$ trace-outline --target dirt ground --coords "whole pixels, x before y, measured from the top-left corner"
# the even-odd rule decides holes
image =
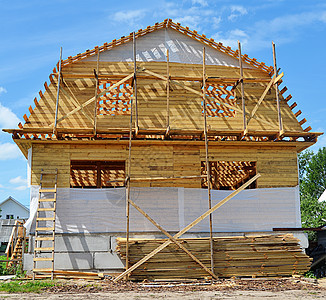
[[[61,280],[54,286],[38,294],[18,294],[0,293],[0,299],[45,299],[49,300],[56,299],[66,300],[75,299],[108,299],[112,300],[121,299],[132,299],[136,300],[145,299],[184,299],[188,300],[193,299],[226,299],[230,300],[237,299],[282,299],[286,300],[313,299],[326,299],[326,279],[315,280],[300,278],[276,279],[258,279],[230,279],[211,282],[189,282],[185,283],[179,282],[149,282],[137,283],[123,282],[116,284],[109,280],[96,281],[76,280]]]

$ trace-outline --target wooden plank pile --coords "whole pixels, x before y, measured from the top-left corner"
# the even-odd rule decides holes
[[[280,235],[242,236],[232,237],[217,237],[213,238],[215,274],[221,277],[245,277],[290,276],[296,274],[302,274],[309,270],[311,260],[307,255],[303,253],[298,240],[290,234]],[[209,278],[209,274],[204,270],[187,255],[174,244],[170,245],[157,254],[131,273],[131,280],[158,279],[189,278],[194,279]],[[129,259],[130,265],[134,264],[161,244],[167,240],[160,239],[130,239],[129,244]],[[179,239],[182,244],[206,266],[210,268],[210,251],[209,238],[192,238],[190,239]],[[126,238],[117,238],[117,251],[124,259],[126,252]]]

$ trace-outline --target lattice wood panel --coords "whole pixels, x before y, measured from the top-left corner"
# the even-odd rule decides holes
[[[212,189],[224,189],[228,190],[230,189],[234,190],[246,182],[256,174],[256,162],[229,161],[210,161],[211,179],[211,183]],[[201,175],[207,175],[206,166],[206,162],[201,162]],[[207,179],[203,177],[202,182],[202,188],[207,188]],[[248,188],[254,188],[256,185],[252,185]]]
[[[70,185],[73,187],[96,187],[97,185],[97,171],[95,170],[86,170],[72,169],[71,172],[70,181]]]
[[[98,98],[97,115],[129,115],[131,107],[131,99],[133,92],[133,90],[129,83],[124,83],[107,93]],[[99,80],[99,84],[98,93],[100,93],[111,86],[118,82],[117,81],[109,80]]]
[[[235,117],[235,111],[219,103],[224,102],[234,106],[236,101],[235,92],[232,85],[225,85],[211,84],[206,87],[206,95],[216,99],[217,101],[207,98],[207,117]]]
[[[123,187],[124,185],[125,174],[125,170],[117,170],[107,169],[103,170],[102,168],[101,173],[101,179],[102,187]]]

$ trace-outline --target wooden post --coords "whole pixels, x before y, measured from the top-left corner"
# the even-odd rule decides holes
[[[241,50],[241,45],[239,41],[238,42],[239,60],[240,71],[240,75],[241,91],[242,102],[243,120],[243,128],[245,134],[247,129],[246,112],[245,107],[244,90],[243,73],[242,59]]]
[[[136,74],[137,70],[136,55],[136,47],[135,32],[133,32],[133,52],[134,70],[134,76],[133,87],[133,91],[135,102],[135,126],[137,133],[139,128],[138,123],[138,109],[137,92],[137,81]],[[131,104],[131,111],[132,109],[132,102]]]
[[[279,128],[279,134],[282,135],[284,131],[283,128],[281,113],[280,105],[279,92],[278,86],[278,82],[276,81],[274,85],[275,86],[277,105],[278,114]],[[275,44],[276,43],[272,42],[273,55],[274,71],[274,77],[277,78],[278,74],[277,66],[276,61],[276,57]]]
[[[61,69],[62,53],[62,47],[60,47],[60,58],[59,62],[58,79],[58,83],[57,96],[56,103],[55,118],[53,131],[54,135],[56,133],[57,121],[58,114],[59,100],[60,83],[61,79]]]
[[[133,112],[133,98],[135,98],[135,102],[137,103],[136,74],[136,60],[135,37],[135,33],[133,33],[133,39],[134,47],[133,45],[134,65],[134,90],[133,97],[131,97],[130,110],[130,122],[129,135],[128,158],[128,165],[126,177],[126,232],[126,270],[128,270],[129,266],[129,239],[130,217],[130,187],[131,165],[131,152],[132,140]],[[138,121],[137,119],[136,121],[136,128],[138,128]],[[126,279],[128,279],[130,275],[126,275]]]
[[[202,96],[203,100],[203,105],[204,127],[205,146],[206,168],[207,178],[208,200],[208,206],[210,210],[211,208],[211,186],[210,182],[211,178],[210,173],[210,169],[208,153],[208,147],[207,126],[207,122],[206,105],[207,107],[206,98],[206,75],[205,54],[205,47],[203,47],[203,88],[202,86],[203,94]],[[212,214],[209,215],[210,237],[210,247],[211,267],[211,271],[214,273],[213,243],[213,239],[212,224],[213,223]]]
[[[166,80],[167,84],[167,114],[166,119],[167,133],[169,130],[170,125],[169,114],[169,100],[170,84],[170,79],[169,62],[169,51],[167,48],[167,82]]]
[[[98,95],[99,75],[99,60],[100,52],[98,48],[97,51],[97,66],[96,73],[94,69],[96,83],[95,86],[95,93],[94,110],[94,135],[96,135],[97,119],[97,101]]]

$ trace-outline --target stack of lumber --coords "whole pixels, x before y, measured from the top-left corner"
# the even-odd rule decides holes
[[[299,240],[295,238],[290,234],[280,235],[244,236],[230,237],[222,237],[214,238],[213,241],[215,274],[220,277],[244,277],[248,276],[253,277],[264,276],[290,276],[296,274],[302,274],[309,270],[311,260],[308,256],[304,254],[299,244]],[[206,272],[175,244],[171,244],[151,258],[131,273],[130,278],[134,280],[155,279],[190,278],[196,279],[209,278],[209,274]],[[129,262],[132,265],[148,254],[167,240],[161,239],[129,239]],[[206,266],[210,268],[210,251],[209,238],[192,238],[190,239],[178,239],[182,244]],[[126,238],[117,238],[117,251],[121,257],[125,259],[126,251]]]

